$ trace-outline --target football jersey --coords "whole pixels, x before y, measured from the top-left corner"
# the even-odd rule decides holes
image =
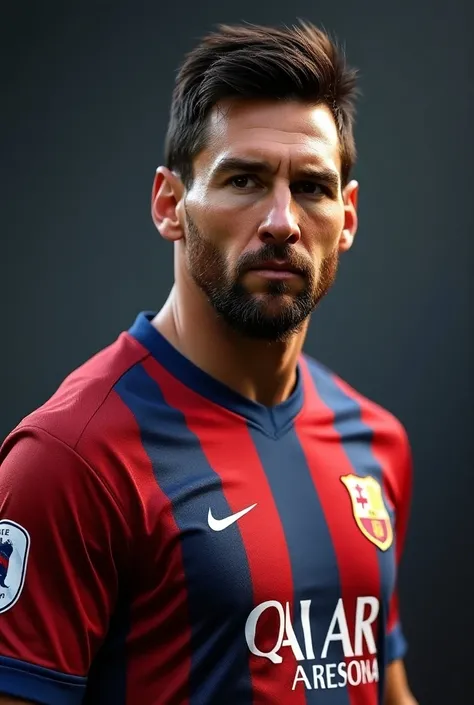
[[[301,354],[294,391],[286,401],[270,408],[243,397],[192,364],[151,325],[152,312],[144,312],[111,344],[72,373],[44,405],[23,419],[2,444],[0,460],[0,692],[51,705],[381,705],[387,664],[404,656],[406,645],[398,614],[396,581],[406,528],[411,489],[411,456],[404,428],[392,414],[365,398],[320,363]]]

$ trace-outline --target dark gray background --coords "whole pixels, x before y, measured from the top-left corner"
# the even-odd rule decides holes
[[[473,219],[472,56],[471,43],[473,14],[467,2],[315,2],[311,0],[186,3],[115,2],[3,2],[1,14],[1,102],[0,159],[2,204],[0,297],[1,331],[1,376],[0,435],[2,439],[23,416],[46,399],[68,372],[117,336],[142,309],[158,309],[172,284],[172,251],[155,233],[148,210],[154,169],[160,163],[174,74],[184,52],[206,31],[219,21],[292,22],[299,16],[323,25],[345,42],[350,61],[359,67],[362,91],[356,134],[360,157],[355,174],[361,184],[360,227],[354,249],[345,256],[336,287],[314,317],[306,349],[363,392],[396,413],[406,426],[412,441],[416,469],[413,514],[401,579],[404,626],[411,645],[407,660],[411,682],[422,705],[470,705],[474,704],[472,584],[467,580],[473,552],[473,345],[470,331],[472,316]]]

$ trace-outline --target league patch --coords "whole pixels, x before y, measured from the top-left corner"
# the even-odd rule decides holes
[[[24,585],[30,542],[29,533],[17,523],[5,519],[0,521],[0,614],[11,608],[18,600]]]
[[[373,476],[360,477],[355,475],[347,475],[340,478],[350,494],[354,518],[363,535],[384,552],[393,544],[393,532],[389,514],[385,505],[380,484]]]

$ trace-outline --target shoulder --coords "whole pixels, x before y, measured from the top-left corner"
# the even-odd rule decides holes
[[[45,431],[71,447],[75,448],[96,415],[100,414],[101,408],[114,405],[114,389],[119,380],[150,354],[129,333],[122,333],[116,341],[96,354],[68,375],[49,399],[42,405],[26,416],[13,431],[14,433],[27,427],[35,427]],[[107,423],[105,414],[101,417],[103,423]]]
[[[93,474],[114,496],[126,494],[131,478],[126,478],[120,463],[120,450],[116,445],[121,445],[133,426],[132,418],[116,391],[117,384],[150,355],[148,351],[131,335],[124,332],[109,346],[100,351],[66,377],[51,397],[41,406],[30,413],[12,430],[3,443],[0,450],[0,461],[3,470],[7,465],[18,475],[18,467],[22,467],[22,475],[48,477],[53,484],[63,483],[66,475],[71,482],[88,482],[84,475]]]
[[[351,406],[360,415],[361,420],[374,427],[377,432],[385,431],[403,443],[407,443],[407,433],[401,421],[389,410],[362,393],[322,363],[304,354],[302,359],[308,374],[316,388],[319,395],[328,403],[337,408],[345,404],[347,410]]]
[[[410,495],[412,469],[411,450],[408,434],[401,420],[392,412],[359,391],[323,364],[304,354],[301,360],[306,383],[314,387],[315,394],[320,404],[325,406],[334,416],[335,422],[356,442],[362,438],[370,442],[372,455],[382,468],[386,487],[394,502]]]

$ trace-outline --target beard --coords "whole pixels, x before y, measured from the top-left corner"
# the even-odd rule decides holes
[[[246,337],[271,342],[284,341],[300,330],[321,299],[327,294],[335,279],[339,262],[339,252],[335,250],[321,261],[317,271],[308,259],[295,251],[291,244],[265,244],[257,253],[246,253],[240,257],[233,273],[229,273],[226,259],[218,248],[204,237],[186,210],[187,222],[186,255],[188,270],[197,286],[204,292],[216,313],[230,328]],[[248,271],[267,261],[276,259],[284,260],[288,266],[297,270],[303,281],[303,287],[295,293],[286,280],[267,280],[265,293],[253,293],[245,288],[242,279]]]

